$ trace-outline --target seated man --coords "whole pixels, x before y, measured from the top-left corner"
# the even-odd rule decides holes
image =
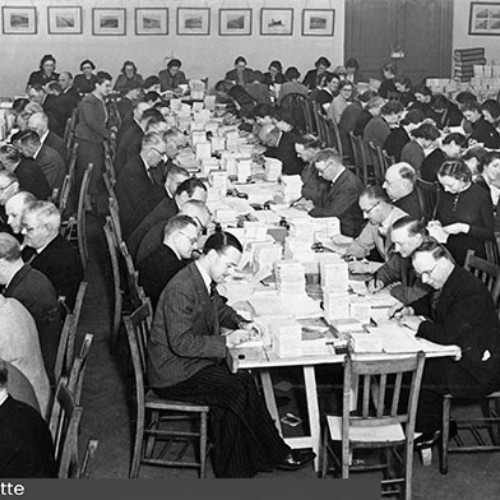
[[[457,361],[450,358],[440,358],[427,360],[423,376],[416,423],[416,431],[424,433],[414,441],[417,448],[430,447],[440,436],[442,405],[442,396],[449,393],[454,396],[481,397],[500,388],[500,325],[497,313],[489,291],[476,277],[454,264],[446,250],[435,242],[426,242],[413,253],[413,266],[423,282],[434,289],[434,293],[425,296],[396,313],[405,317],[416,330],[416,336],[444,345],[458,345],[462,351],[461,359]]]
[[[61,329],[60,312],[56,291],[47,277],[39,271],[32,269],[30,265],[23,262],[19,243],[14,237],[6,233],[0,233],[0,285],[6,286],[3,292],[5,297],[13,297],[26,307],[35,321],[38,330],[43,360],[50,380],[54,383],[54,369]]]
[[[480,104],[476,102],[467,102],[462,107],[463,114],[464,118],[470,122],[472,127],[472,132],[469,137],[469,142],[472,146],[473,143],[481,143],[486,148],[496,149],[500,148],[500,135],[493,124],[485,120],[482,113]]]
[[[363,133],[363,139],[367,142],[371,142],[376,146],[383,147],[385,142],[390,134],[391,128],[395,128],[399,126],[399,121],[404,110],[402,104],[397,101],[389,101],[382,106],[380,116],[376,116],[366,124]]]
[[[281,465],[289,469],[297,469],[303,467],[313,459],[314,453],[298,454],[297,450],[291,451],[281,438],[257,390],[251,375],[243,370],[235,374],[230,372],[225,362],[228,348],[238,345],[247,338],[252,328],[259,328],[252,323],[245,322],[216,291],[216,285],[224,280],[231,269],[237,266],[241,258],[242,246],[231,233],[217,232],[207,240],[201,257],[180,271],[169,283],[161,294],[148,343],[148,374],[150,383],[157,396],[194,403],[210,405],[210,423],[209,430],[213,446],[212,461],[216,477],[253,477],[257,472]],[[235,330],[225,336],[221,334],[221,326]]]
[[[48,128],[48,116],[44,113],[33,113],[28,120],[28,127],[36,132],[40,138],[41,143],[52,148],[59,153],[60,157],[65,160],[67,156],[66,146],[64,140]]]
[[[8,225],[12,233],[22,242],[21,228],[22,218],[25,208],[31,203],[37,201],[35,196],[31,193],[27,191],[20,191],[6,201],[5,210]]]
[[[166,154],[166,143],[159,134],[151,133],[143,136],[140,154],[130,157],[122,171],[118,177],[115,188],[115,192],[120,210],[120,220],[124,239],[128,238],[140,223],[155,207],[165,196],[164,188],[158,181],[155,174]]]
[[[417,175],[415,169],[409,164],[405,162],[401,162],[391,165],[386,171],[385,176],[385,180],[382,186],[390,199],[394,205],[416,219],[428,222],[432,217],[434,212],[436,200],[432,193],[422,193],[417,183]],[[434,198],[434,203],[430,202]]]
[[[7,222],[7,217],[5,209],[5,206],[8,200],[14,196],[20,189],[19,182],[15,174],[7,170],[0,170],[0,232],[11,232],[10,227]]]
[[[264,154],[266,157],[279,159],[282,163],[282,175],[300,175],[304,167],[304,163],[297,155],[295,148],[297,140],[296,136],[288,132],[281,131],[274,125],[269,124],[261,127],[258,134],[260,141],[268,148]]]
[[[322,192],[322,195],[313,208],[309,213],[312,217],[337,217],[340,221],[341,233],[346,236],[355,237],[359,234],[363,221],[363,216],[357,202],[360,194],[363,189],[361,180],[343,166],[341,158],[335,150],[331,149],[325,149],[318,154],[315,160],[315,165],[320,177],[329,182],[328,188]]]
[[[72,310],[74,306],[77,292],[83,277],[83,271],[79,255],[74,249],[60,234],[61,215],[53,203],[42,201],[36,201],[27,206],[24,212],[22,220],[22,232],[24,236],[25,247],[23,251],[23,258],[33,268],[41,272],[50,280],[58,295],[65,297],[66,305]]]
[[[368,186],[361,194],[359,198],[359,205],[364,217],[369,222],[365,226],[360,234],[347,248],[339,248],[340,252],[346,254],[349,258],[353,259],[349,264],[349,270],[354,273],[374,273],[384,264],[381,262],[367,261],[366,259],[375,248],[380,257],[383,261],[387,261],[391,255],[390,251],[392,247],[391,231],[393,223],[408,214],[400,209],[391,204],[385,192],[378,186]]]
[[[138,267],[139,275],[139,284],[143,287],[146,294],[151,300],[152,305],[155,310],[160,295],[163,290],[170,280],[183,268],[192,261],[193,251],[198,249],[199,227],[195,220],[189,216],[180,214],[170,218],[165,227],[164,233],[163,244],[151,253],[140,262]]]
[[[431,291],[430,287],[424,284],[420,278],[415,274],[411,261],[411,256],[415,249],[419,247],[424,241],[429,241],[430,238],[423,222],[415,219],[409,216],[405,216],[394,223],[392,227],[391,236],[394,246],[394,250],[386,263],[376,271],[372,279],[368,283],[369,290],[374,293],[387,286],[392,285],[390,292],[392,295],[404,304],[408,304],[417,300]]]
[[[54,478],[58,476],[54,459],[54,448],[51,435],[47,424],[39,413],[27,404],[17,400],[10,396],[8,390],[9,371],[4,361],[0,360],[0,440],[2,444],[0,448],[0,478]]]
[[[48,411],[50,396],[50,386],[41,353],[39,338],[34,320],[25,307],[14,298],[6,298],[0,294],[0,351],[2,359],[11,363],[23,373],[30,382],[35,392],[42,415],[46,416]]]

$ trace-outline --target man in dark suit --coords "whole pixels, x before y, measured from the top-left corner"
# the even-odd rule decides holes
[[[165,226],[163,244],[140,262],[138,266],[139,276],[139,284],[143,287],[146,294],[151,300],[152,304],[155,309],[160,295],[163,290],[170,280],[183,268],[190,263],[193,256],[193,251],[198,249],[199,227],[195,220],[186,215],[177,215],[170,219]]]
[[[266,157],[279,159],[282,163],[282,175],[300,175],[303,169],[305,164],[297,155],[295,147],[297,140],[296,136],[290,133],[281,131],[274,125],[269,124],[262,127],[259,131],[259,140],[268,148],[264,154]]]
[[[32,268],[42,272],[51,282],[59,296],[64,296],[68,308],[73,309],[79,285],[83,278],[83,271],[79,255],[74,249],[59,233],[61,218],[59,211],[51,202],[42,201],[32,203],[26,207],[22,220],[22,232],[24,236],[25,247],[23,251],[23,259],[30,264]]]
[[[54,449],[50,432],[47,424],[40,414],[30,406],[11,397],[8,392],[9,371],[4,361],[0,359],[0,478],[54,478],[58,476],[54,459]]]
[[[28,120],[28,127],[36,132],[40,138],[40,142],[44,145],[50,147],[56,151],[64,161],[66,159],[67,155],[66,147],[63,139],[48,128],[48,116],[44,113],[33,113]]]
[[[500,148],[500,135],[493,124],[485,120],[482,114],[480,104],[476,102],[468,102],[462,106],[463,116],[467,120],[472,124],[472,132],[469,137],[469,141],[473,141],[483,144],[485,148],[496,149]]]
[[[43,172],[34,160],[25,158],[22,155],[17,149],[9,145],[4,145],[0,147],[0,161],[6,169],[15,174],[19,182],[21,189],[31,192],[37,199],[46,200],[51,196],[52,191]]]
[[[6,286],[3,292],[5,297],[13,297],[26,307],[35,321],[40,339],[40,345],[46,370],[50,380],[54,384],[54,368],[57,352],[61,327],[59,306],[55,289],[48,278],[43,274],[22,261],[20,243],[12,236],[5,233],[0,233],[0,285]]]
[[[5,205],[5,213],[10,231],[21,243],[22,241],[21,228],[22,221],[22,217],[27,206],[38,199],[29,191],[19,191],[10,198],[7,201]]]
[[[281,464],[289,468],[300,468],[310,462],[314,455],[296,456],[281,439],[250,375],[245,372],[231,373],[224,361],[227,354],[227,349],[237,345],[249,337],[250,332],[259,327],[242,319],[216,291],[216,284],[223,282],[230,269],[236,267],[241,259],[242,246],[231,233],[217,232],[207,239],[202,257],[177,273],[161,294],[154,320],[148,345],[148,373],[151,386],[158,396],[195,403],[211,405],[209,415],[211,440],[214,445],[212,457],[213,466],[216,477],[252,477],[258,472]],[[220,333],[221,326],[234,330],[224,337]]]
[[[37,103],[41,106],[43,111],[49,117],[49,128],[57,134],[61,136],[64,134],[64,125],[61,123],[57,108],[57,96],[54,94],[48,94],[45,88],[41,85],[36,84],[29,87],[28,94],[30,101]],[[56,85],[58,85],[57,82],[50,82]]]
[[[363,216],[358,204],[358,200],[363,188],[362,181],[351,172],[344,167],[341,159],[336,151],[332,149],[325,149],[319,153],[315,160],[315,166],[320,176],[330,183],[327,189],[321,193],[323,194],[309,213],[313,217],[337,217],[340,221],[341,233],[346,236],[356,237],[359,233],[363,224]]]
[[[460,346],[462,353],[460,360],[456,361],[449,358],[439,358],[426,361],[417,414],[416,431],[424,433],[414,441],[417,448],[430,447],[440,436],[442,400],[442,395],[449,393],[454,396],[481,397],[500,388],[500,325],[497,313],[489,291],[479,280],[467,271],[455,265],[446,250],[436,242],[428,242],[421,245],[413,254],[413,266],[423,282],[433,288],[435,292],[422,298],[396,313],[403,316],[403,321],[416,330],[416,336],[439,344]]]
[[[74,85],[73,75],[69,72],[65,71],[59,75],[58,82],[61,88],[61,92],[57,97],[57,105],[59,112],[61,123],[66,127],[67,120],[70,118],[73,112],[77,107],[80,101],[80,96],[78,91]]]
[[[116,195],[120,211],[120,219],[123,236],[126,240],[141,222],[165,196],[165,191],[163,186],[158,180],[156,173],[160,164],[166,155],[166,143],[160,135],[151,133],[143,137],[140,154],[130,158],[118,178],[115,188]]]
[[[0,232],[6,232],[10,233],[12,232],[8,224],[5,206],[8,200],[18,193],[20,189],[19,182],[15,174],[14,174],[8,170],[0,170]]]

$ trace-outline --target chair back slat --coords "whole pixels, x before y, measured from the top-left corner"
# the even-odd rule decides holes
[[[400,395],[402,383],[403,376],[402,373],[397,373],[396,376],[394,384],[394,388],[392,400],[391,408],[390,412],[391,416],[395,416],[397,413],[399,406]]]
[[[80,478],[88,479],[90,477],[92,464],[94,462],[95,458],[96,451],[100,440],[94,439],[90,439],[88,442],[82,465],[80,474]]]
[[[486,260],[476,256],[473,250],[468,250],[465,258],[464,268],[470,272],[486,285],[491,294],[494,304],[498,309],[500,297],[500,266],[494,264]]]
[[[384,407],[386,391],[387,379],[387,374],[381,374],[380,378],[378,390],[378,394],[376,412],[378,418],[382,418],[384,411]]]
[[[306,117],[301,103],[307,99],[303,94],[297,93],[291,93],[282,98],[279,105],[283,112],[288,118],[293,126],[300,130],[303,134],[306,133],[307,128],[306,123]]]
[[[58,383],[62,375],[66,374],[69,366],[68,362],[68,348],[69,338],[71,334],[71,330],[76,329],[75,316],[69,312],[65,318],[59,341],[54,370],[54,378],[57,384]]]
[[[367,417],[369,413],[370,396],[371,378],[369,374],[368,374],[361,377],[363,381],[362,396],[362,408],[361,412],[362,416]]]
[[[82,342],[78,356],[74,360],[70,372],[68,383],[68,388],[73,394],[76,404],[79,406],[82,392],[84,376],[93,339],[93,334],[86,333]]]

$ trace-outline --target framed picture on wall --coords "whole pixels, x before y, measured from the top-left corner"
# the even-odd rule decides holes
[[[82,7],[78,6],[74,6],[70,7],[48,7],[47,11],[48,33],[51,34],[80,34],[83,32],[82,25]]]
[[[210,31],[210,8],[185,8],[179,7],[177,10],[177,35],[209,35]]]
[[[100,36],[122,36],[126,34],[126,9],[122,8],[113,8],[109,9],[99,8],[92,8],[93,26],[93,35]]]
[[[500,3],[472,2],[470,6],[469,29],[469,35],[491,36],[500,36]]]
[[[168,8],[135,8],[135,31],[136,35],[168,35]]]
[[[2,6],[2,30],[3,34],[37,34],[37,12],[35,7],[20,7]]]
[[[288,36],[293,34],[293,9],[291,8],[276,9],[266,8],[261,8],[260,25],[260,35],[275,35]]]
[[[335,13],[335,9],[303,9],[302,14],[302,36],[334,36]]]
[[[219,35],[224,36],[247,36],[252,34],[252,9],[221,9],[219,11]]]

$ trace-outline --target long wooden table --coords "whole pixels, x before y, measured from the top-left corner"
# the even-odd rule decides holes
[[[305,387],[310,434],[298,437],[283,438],[291,448],[312,448],[316,455],[314,463],[315,471],[319,471],[320,441],[320,415],[316,381],[315,366],[320,365],[343,363],[345,354],[336,354],[330,345],[331,353],[317,356],[286,358],[280,358],[273,352],[272,348],[258,347],[247,348],[243,347],[232,348],[228,351],[227,362],[232,372],[236,372],[241,369],[259,370],[266,405],[272,417],[281,436],[283,436],[282,429],[272,383],[271,372],[272,368],[289,367],[297,367],[302,369]],[[426,354],[426,358],[447,357],[459,358],[461,354],[460,348],[456,346],[443,346],[434,344],[428,341],[422,341],[422,349]],[[382,360],[403,356],[403,354],[370,353],[372,354],[357,354],[361,358]]]

